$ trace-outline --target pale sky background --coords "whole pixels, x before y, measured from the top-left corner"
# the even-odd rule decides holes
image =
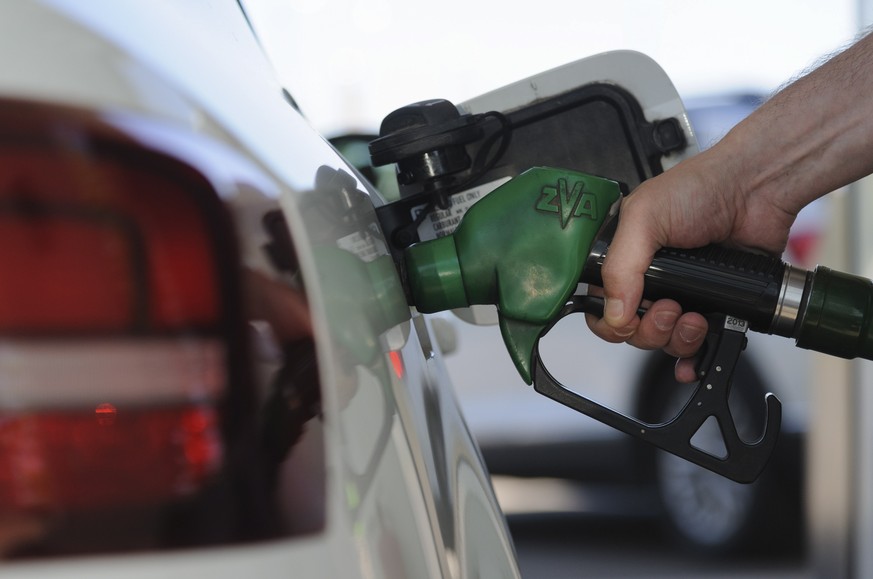
[[[352,130],[376,131],[382,118],[397,107],[428,98],[447,98],[455,103],[567,62],[609,50],[634,49],[650,55],[665,69],[684,98],[727,91],[754,90],[768,93],[830,53],[846,45],[857,35],[857,0],[734,0],[730,2],[697,0],[550,0],[499,2],[462,0],[245,0],[253,21],[282,79],[313,124],[328,136]]]

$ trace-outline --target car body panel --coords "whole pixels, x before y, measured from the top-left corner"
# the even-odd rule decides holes
[[[233,213],[240,239],[243,265],[253,271],[276,276],[261,250],[264,239],[259,219],[267,209],[280,208],[291,232],[312,315],[323,394],[323,420],[306,435],[324,437],[325,457],[312,463],[325,471],[327,515],[324,531],[259,544],[136,555],[118,555],[3,564],[9,577],[307,576],[318,577],[517,577],[513,546],[476,447],[458,411],[438,348],[432,344],[427,320],[409,313],[395,269],[379,266],[387,257],[372,207],[380,199],[288,103],[237,3],[204,1],[171,3],[75,2],[52,1],[2,4],[0,15],[0,96],[91,110],[147,147],[156,146],[202,169]],[[333,212],[320,210],[351,189],[354,203]],[[367,315],[375,308],[384,308],[382,317]]]

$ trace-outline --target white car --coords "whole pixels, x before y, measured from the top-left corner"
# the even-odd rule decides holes
[[[0,567],[5,577],[395,577],[518,577],[513,546],[476,446],[461,418],[429,320],[410,311],[375,217],[379,196],[302,117],[277,81],[237,1],[140,2],[48,0],[0,3],[0,496]]]

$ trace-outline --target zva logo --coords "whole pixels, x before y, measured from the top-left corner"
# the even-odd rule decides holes
[[[586,216],[595,221],[598,217],[596,196],[592,193],[584,191],[584,182],[580,180],[574,183],[572,190],[568,190],[567,180],[562,178],[558,180],[557,187],[545,186],[541,191],[541,195],[536,205],[538,211],[553,213],[558,213],[562,229],[566,228],[572,217]]]

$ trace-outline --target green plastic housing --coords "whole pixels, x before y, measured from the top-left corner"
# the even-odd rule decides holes
[[[583,173],[536,166],[504,184],[472,206],[452,235],[411,246],[405,253],[407,277],[414,304],[421,312],[433,312],[479,304],[497,305],[503,337],[514,363],[525,381],[530,385],[533,351],[537,340],[575,290],[591,245],[614,203],[622,196],[618,182]]]

